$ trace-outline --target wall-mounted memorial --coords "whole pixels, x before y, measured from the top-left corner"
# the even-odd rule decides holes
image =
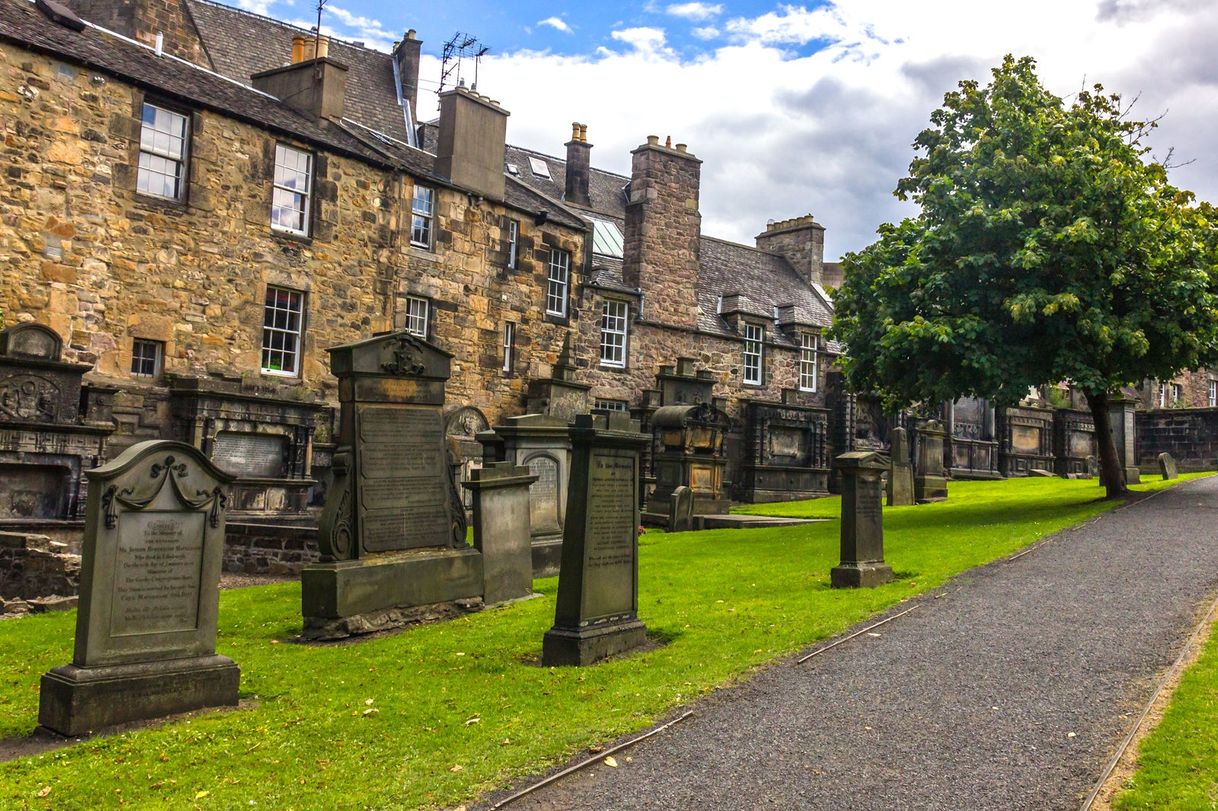
[[[54,669],[42,677],[39,720],[43,727],[71,737],[118,724],[202,708],[238,704],[239,669],[229,658],[215,654],[219,585],[225,530],[226,486],[233,480],[192,446],[172,441],[149,441],[135,444],[110,463],[89,472],[86,525],[73,663]]]
[[[626,414],[578,417],[570,431],[573,449],[571,476],[554,626],[543,637],[543,661],[544,665],[586,665],[631,649],[645,642],[645,628],[638,618],[638,512],[639,454],[650,438]]]
[[[1053,409],[1030,404],[999,409],[997,415],[999,446],[999,469],[1003,476],[1010,477],[1027,476],[1032,469],[1054,469],[1053,441],[1054,414]]]
[[[763,502],[805,499],[828,495],[830,468],[829,425],[829,410],[786,402],[750,400],[744,402],[746,452],[736,486],[737,497],[746,502]],[[791,392],[784,392],[785,399]]]
[[[699,515],[719,515],[728,513],[730,500],[724,491],[724,472],[726,465],[724,443],[732,422],[727,414],[709,402],[687,405],[667,405],[658,409],[650,418],[657,449],[653,457],[656,485],[648,503],[646,517],[648,521],[663,524],[667,522],[670,498],[677,487],[686,486],[692,492],[694,514]]]
[[[320,562],[302,568],[302,608],[305,638],[336,638],[412,621],[402,610],[442,604],[455,607],[482,597],[483,570],[481,553],[467,545],[465,512],[448,457],[442,411],[451,355],[402,330],[330,349],[332,372],[338,377],[340,408],[339,448],[335,453],[333,483],[327,495],[319,536]]]

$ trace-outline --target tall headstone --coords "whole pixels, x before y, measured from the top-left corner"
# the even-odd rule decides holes
[[[339,447],[334,456],[332,485],[328,491],[319,534],[320,562],[302,568],[302,608],[305,638],[334,638],[409,622],[401,610],[481,598],[483,582],[482,555],[467,544],[465,512],[448,459],[442,408],[451,355],[402,330],[331,349],[331,370],[339,379],[340,420]]]
[[[473,493],[474,546],[483,556],[484,586],[483,595],[484,603],[489,605],[527,597],[532,594],[532,558],[530,538],[530,487],[538,478],[528,467],[515,465],[509,462],[498,462],[472,471],[470,480],[462,485]]]
[[[944,445],[946,434],[938,420],[929,420],[915,429],[917,437],[916,452],[916,463],[914,477],[914,495],[918,503],[944,501],[948,497],[946,474],[944,463]]]
[[[694,526],[694,518],[695,514],[693,492],[688,486],[677,486],[670,495],[668,526],[669,532],[679,532],[692,530]]]
[[[906,430],[898,427],[891,430],[890,466],[886,488],[886,501],[889,506],[907,506],[915,504],[914,494],[913,472]]]
[[[645,642],[645,628],[637,616],[639,510],[637,500],[640,452],[650,439],[639,431],[639,423],[622,414],[577,417],[570,431],[573,450],[571,474],[554,626],[543,636],[543,660],[544,665],[586,665],[633,648]]]
[[[39,715],[41,725],[58,733],[73,736],[127,722],[146,719],[207,707],[238,704],[239,668],[229,658],[215,654],[219,587],[225,531],[226,486],[234,480],[190,445],[169,441],[149,441],[135,444],[110,463],[89,472],[81,583],[73,661],[42,676]]]
[[[884,563],[883,544],[882,491],[881,477],[889,465],[875,452],[856,451],[840,455],[834,461],[841,476],[842,488],[841,528],[841,557],[839,565],[831,569],[831,585],[835,588],[860,587],[874,587],[891,581],[894,577],[891,568]]]
[[[1125,472],[1127,485],[1140,482],[1140,469],[1138,465],[1136,449],[1136,400],[1123,395],[1111,398],[1109,409],[1109,421],[1113,436],[1119,463]],[[1101,473],[1101,485],[1104,484]]]
[[[1164,452],[1158,455],[1157,459],[1159,466],[1161,475],[1163,480],[1169,480],[1178,478],[1178,469],[1176,461],[1170,453]]]

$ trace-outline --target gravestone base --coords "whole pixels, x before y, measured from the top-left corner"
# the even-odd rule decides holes
[[[393,609],[408,609],[481,598],[483,591],[483,562],[481,553],[474,549],[437,549],[376,554],[355,560],[311,564],[302,568],[302,611],[305,629],[323,627],[329,624],[336,628],[343,624],[331,622],[341,620],[355,629],[365,624],[352,619],[363,616],[374,625],[372,615]]]
[[[67,736],[77,736],[125,723],[151,719],[209,707],[237,706],[240,669],[231,659],[220,654],[176,660],[96,667],[60,666],[43,675],[40,690],[39,724],[53,732]]]
[[[948,497],[947,482],[946,477],[936,476],[914,476],[914,484],[915,499],[919,504],[945,501]]]
[[[325,619],[313,617],[305,619],[300,638],[302,642],[332,642],[358,636],[447,620],[482,610],[486,606],[481,598],[469,598],[454,601],[406,608],[392,608],[336,619]]]
[[[586,666],[641,646],[646,641],[646,628],[640,620],[634,619],[616,623],[573,629],[554,627],[545,633],[543,640],[542,665],[547,666]]]
[[[831,587],[836,588],[869,588],[879,586],[891,582],[894,578],[892,570],[889,566],[883,563],[869,563],[847,564],[843,563],[831,569]]]
[[[550,537],[533,537],[531,541],[532,569],[534,578],[557,576],[560,569],[563,539],[561,533]]]

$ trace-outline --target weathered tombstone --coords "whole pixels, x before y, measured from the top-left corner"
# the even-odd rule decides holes
[[[841,559],[839,565],[831,569],[831,585],[835,588],[858,587],[874,587],[891,581],[894,577],[891,568],[883,562],[883,524],[881,498],[881,477],[889,466],[878,453],[858,451],[839,455],[834,462],[841,475],[842,489],[841,527]]]
[[[1028,471],[1028,477],[1043,477],[1047,478],[1054,477],[1054,473],[1046,469],[1040,468],[1030,468]]]
[[[694,506],[694,495],[692,490],[685,486],[677,486],[670,495],[668,526],[669,531],[676,532],[693,530]]]
[[[916,501],[920,503],[943,501],[948,498],[946,474],[944,463],[944,442],[947,436],[938,420],[930,420],[917,428],[917,460],[914,478],[914,490]]]
[[[465,512],[450,469],[441,410],[452,356],[403,330],[331,349],[331,370],[339,379],[340,420],[339,447],[333,458],[333,484],[328,491],[319,534],[320,562],[302,568],[302,608],[305,638],[335,638],[409,623],[413,618],[405,610],[434,605],[458,610],[481,597],[483,584],[482,555],[467,544]]]
[[[532,557],[530,537],[530,487],[538,478],[528,467],[501,461],[472,471],[470,480],[462,485],[473,493],[474,547],[482,553],[484,578],[483,600],[487,606],[532,595]]]
[[[1170,453],[1164,452],[1159,454],[1157,458],[1161,474],[1163,480],[1169,480],[1178,478],[1178,468],[1175,460]]]
[[[118,724],[208,707],[237,705],[240,671],[230,658],[215,654],[220,575],[225,531],[226,486],[233,480],[190,445],[168,441],[146,441],[130,447],[115,460],[89,472],[81,584],[73,663],[55,668],[42,677],[39,716],[41,726],[71,737]]]
[[[1085,478],[1092,478],[1098,475],[1098,465],[1096,457],[1093,455],[1089,455],[1085,458],[1084,467]]]
[[[542,660],[545,665],[587,665],[643,644],[646,629],[637,616],[638,562],[637,558],[639,454],[650,438],[639,432],[639,423],[622,414],[603,416],[579,415],[571,429],[573,456],[554,626],[544,635]]]
[[[886,500],[888,506],[907,506],[915,504],[914,495],[913,470],[910,460],[906,430],[898,427],[891,430],[891,459],[886,488]]]

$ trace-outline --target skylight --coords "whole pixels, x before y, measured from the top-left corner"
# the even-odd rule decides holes
[[[614,222],[591,218],[594,227],[593,240],[593,254],[617,258],[623,258],[623,236],[621,231]]]
[[[528,159],[532,173],[536,176],[543,177],[546,179],[551,179],[551,176],[548,165],[544,160],[539,158],[530,156]]]
[[[514,176],[519,175],[519,169],[517,165],[513,163],[507,163],[506,166],[507,170],[510,174]]]

